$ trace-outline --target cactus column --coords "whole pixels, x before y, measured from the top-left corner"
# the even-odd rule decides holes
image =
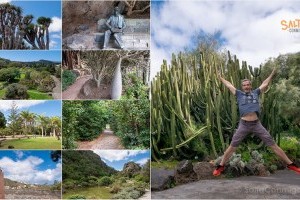
[[[2,171],[0,168],[0,199],[4,199],[5,198],[4,187],[4,176]]]

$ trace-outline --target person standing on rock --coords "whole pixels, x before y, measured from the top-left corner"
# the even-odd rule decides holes
[[[124,46],[121,36],[123,32],[123,31],[126,27],[125,21],[123,16],[118,12],[120,12],[118,7],[115,7],[114,10],[114,14],[110,16],[106,22],[107,27],[109,28],[106,32],[105,30],[104,38],[104,42],[103,49],[107,48],[110,38],[111,35],[113,34],[114,37],[121,49],[125,48],[124,47]]]
[[[242,80],[242,91],[237,89],[228,81],[221,77],[219,73],[219,78],[224,85],[236,96],[238,104],[240,116],[241,117],[239,123],[238,128],[234,134],[230,145],[225,152],[222,159],[220,163],[213,172],[213,176],[218,176],[224,171],[224,167],[226,162],[231,156],[235,151],[238,146],[247,135],[251,132],[260,138],[266,145],[272,149],[274,153],[286,163],[288,169],[298,172],[300,175],[300,168],[295,165],[287,156],[285,153],[275,142],[268,131],[264,128],[259,120],[260,108],[259,99],[259,95],[266,90],[266,89],[275,73],[275,68],[269,76],[257,89],[253,90],[252,89],[251,81],[247,79]]]

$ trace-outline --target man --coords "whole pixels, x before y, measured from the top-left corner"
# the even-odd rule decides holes
[[[103,49],[107,48],[110,38],[111,34],[113,34],[113,35],[121,49],[125,48],[123,42],[121,38],[121,34],[122,34],[124,29],[126,26],[124,19],[124,17],[118,12],[120,12],[118,7],[115,7],[114,10],[114,14],[110,16],[106,22],[106,24],[109,29],[110,30],[105,31]]]
[[[267,79],[263,81],[260,87],[252,91],[251,81],[247,79],[242,80],[242,91],[237,89],[228,81],[222,78],[219,73],[219,77],[223,84],[236,96],[238,104],[241,119],[240,119],[238,128],[234,134],[230,145],[225,152],[222,159],[220,163],[213,172],[213,176],[219,176],[224,170],[224,166],[226,162],[231,156],[235,151],[238,146],[247,135],[251,132],[257,136],[268,146],[273,150],[273,152],[287,164],[287,168],[294,171],[300,173],[300,169],[290,160],[284,152],[274,141],[270,134],[262,125],[258,118],[260,112],[259,97],[260,93],[265,91],[275,73],[275,68]]]

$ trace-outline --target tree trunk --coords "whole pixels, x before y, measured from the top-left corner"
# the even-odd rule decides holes
[[[112,84],[111,99],[116,100],[120,99],[122,94],[122,81],[121,66],[122,58],[119,58],[114,74],[113,81],[112,79]]]
[[[4,175],[1,169],[0,170],[0,199],[5,199],[4,182]]]

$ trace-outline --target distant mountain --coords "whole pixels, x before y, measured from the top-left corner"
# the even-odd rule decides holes
[[[105,162],[101,160],[100,156],[91,151],[63,151],[62,154],[63,160],[62,158],[63,164],[62,166],[63,170],[63,179],[81,180],[87,178],[91,176],[99,177],[104,176],[109,176],[109,175],[117,173],[117,171],[111,167],[107,166]]]
[[[0,64],[1,66],[8,65],[10,63],[16,63],[28,65],[37,64],[60,64],[60,62],[58,61],[52,61],[41,59],[37,61],[24,62],[18,61],[12,61],[8,59],[2,58],[0,58]]]

